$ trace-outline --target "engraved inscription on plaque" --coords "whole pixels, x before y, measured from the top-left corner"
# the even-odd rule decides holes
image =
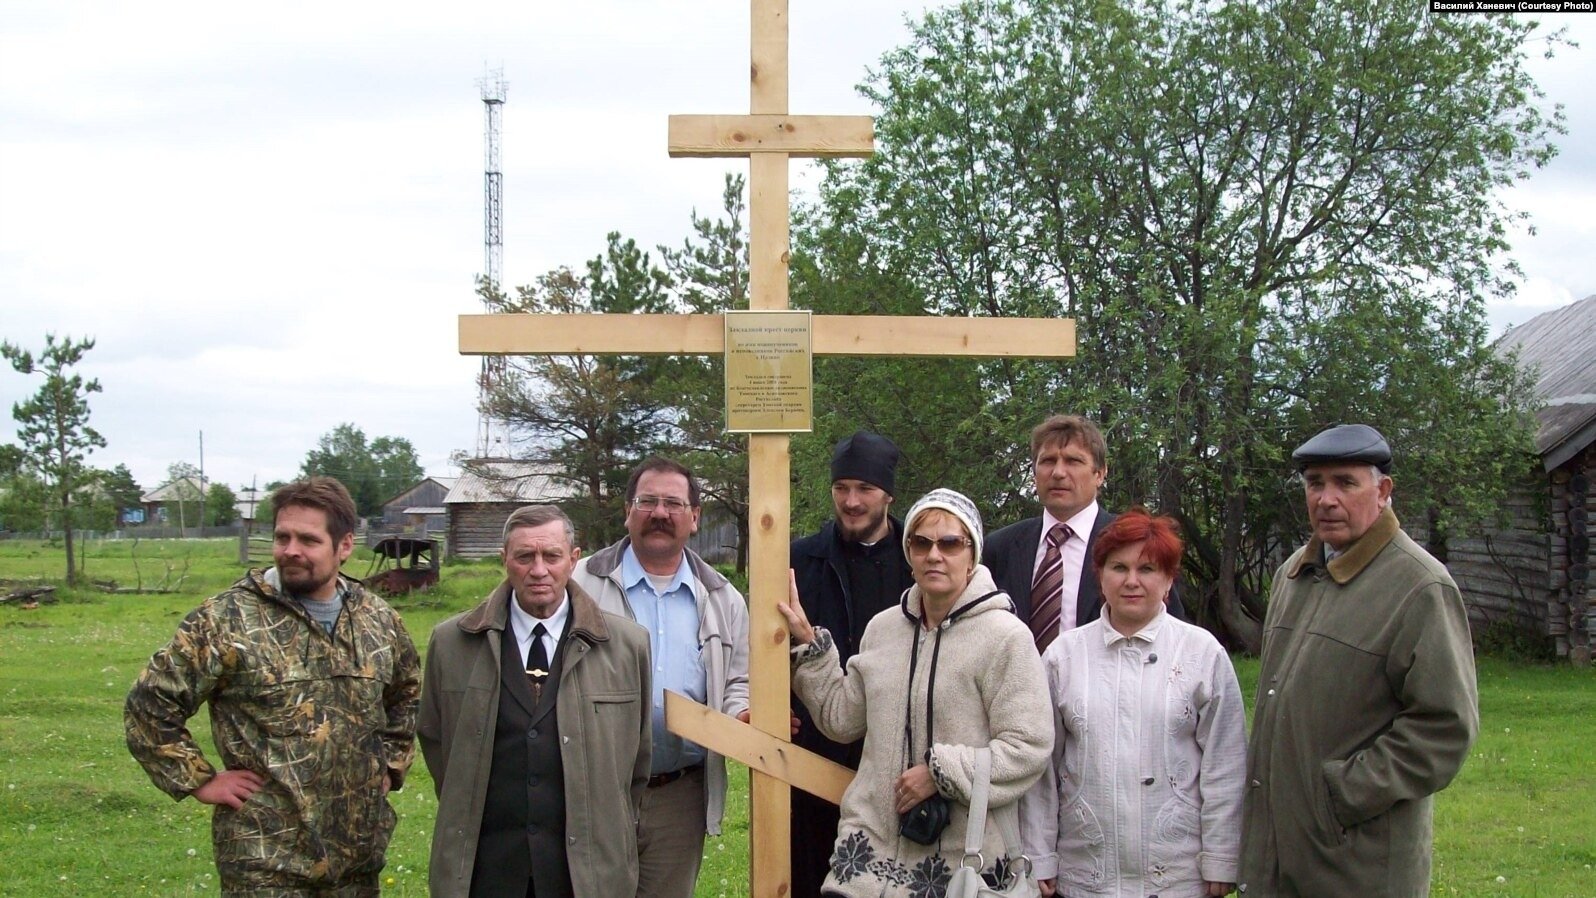
[[[733,311],[725,313],[726,429],[731,432],[754,433],[787,433],[812,431],[812,352],[810,311],[804,310],[762,311]]]

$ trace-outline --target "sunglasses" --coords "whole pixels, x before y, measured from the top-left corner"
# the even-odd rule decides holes
[[[934,539],[918,534],[913,534],[908,537],[908,546],[911,553],[917,555],[926,555],[934,545],[942,555],[951,555],[961,552],[972,543],[968,536],[946,535]]]

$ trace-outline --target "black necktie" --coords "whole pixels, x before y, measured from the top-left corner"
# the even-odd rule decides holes
[[[544,640],[548,632],[543,623],[537,623],[533,630],[531,644],[527,655],[526,670],[535,701],[541,699],[541,689],[549,674],[550,663]]]

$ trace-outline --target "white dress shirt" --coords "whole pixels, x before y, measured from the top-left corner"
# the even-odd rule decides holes
[[[540,623],[548,630],[543,639],[548,658],[552,664],[570,612],[570,603],[568,596],[563,598],[559,606],[548,619],[539,619],[526,612],[512,595],[509,603],[512,626],[521,661],[524,665],[531,647],[533,628]]]

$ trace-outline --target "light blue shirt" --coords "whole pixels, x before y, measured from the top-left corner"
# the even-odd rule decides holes
[[[652,720],[653,746],[651,774],[667,773],[706,762],[706,749],[668,731],[665,725],[664,692],[668,688],[701,703],[707,702],[706,677],[701,654],[699,613],[694,593],[695,582],[684,554],[676,572],[663,592],[657,592],[629,544],[621,559],[620,574],[635,620],[649,632],[652,664]]]

